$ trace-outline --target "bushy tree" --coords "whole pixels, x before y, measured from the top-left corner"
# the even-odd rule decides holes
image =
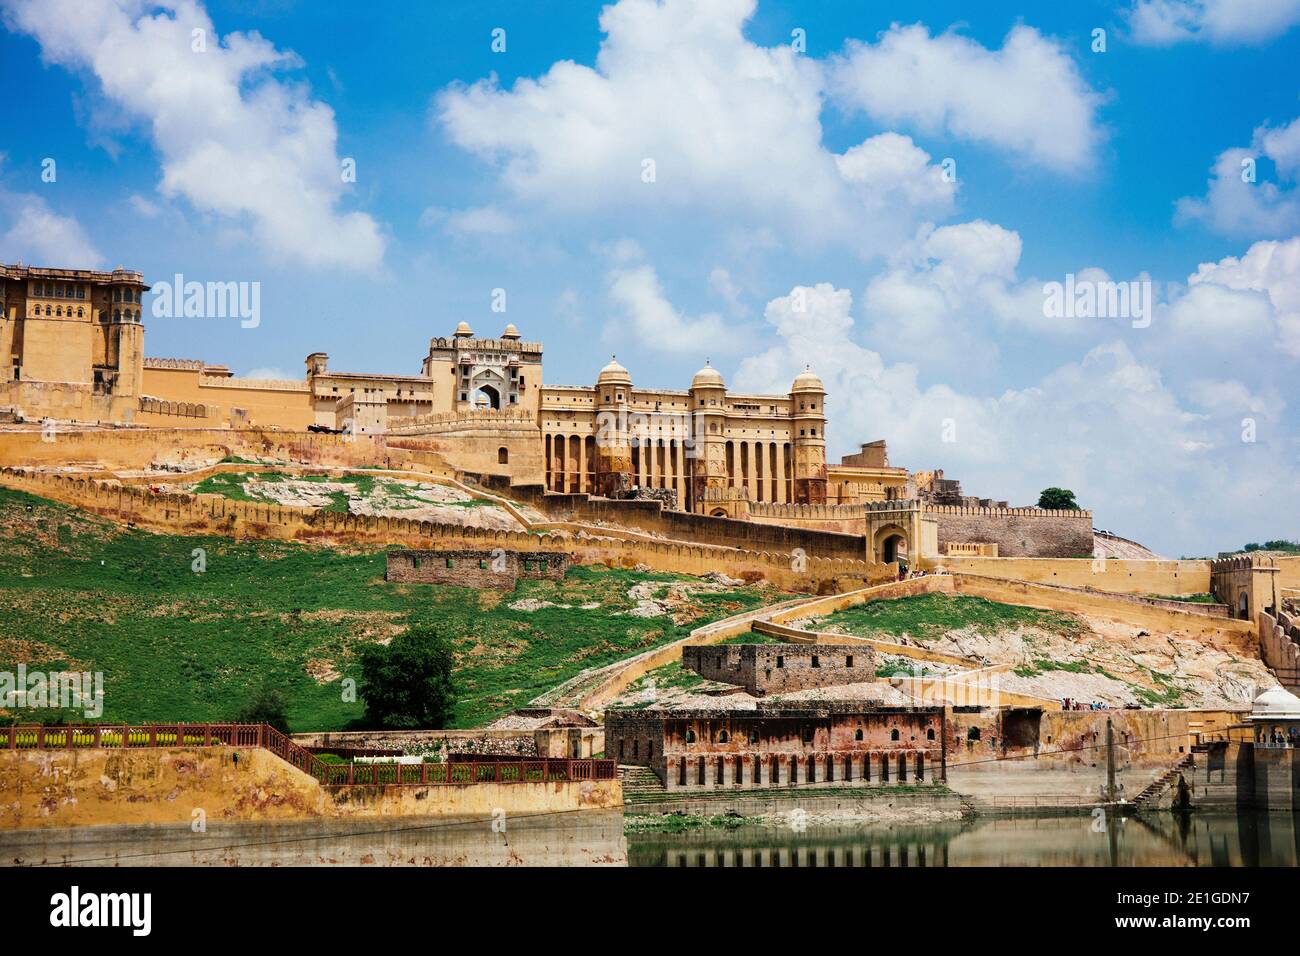
[[[426,729],[443,727],[452,713],[455,701],[455,693],[452,679],[453,657],[449,646],[443,637],[430,627],[415,627],[393,639],[387,646],[372,645],[363,649],[360,656],[361,675],[358,691],[365,703],[367,723],[374,727],[396,729]]]
[[[266,724],[285,734],[290,733],[287,717],[287,706],[279,689],[265,686],[257,691],[235,718],[236,722]]]
[[[1038,508],[1056,510],[1080,510],[1072,490],[1056,487],[1050,487],[1043,490],[1038,501]]]

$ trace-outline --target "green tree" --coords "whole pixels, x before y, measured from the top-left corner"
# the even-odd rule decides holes
[[[426,729],[443,727],[451,715],[456,700],[452,678],[453,658],[449,645],[439,633],[428,627],[413,627],[384,646],[372,645],[363,649],[360,656],[361,675],[358,691],[365,703],[367,723],[375,727],[397,729]]]
[[[1079,506],[1072,490],[1055,487],[1048,487],[1041,492],[1038,502],[1038,508],[1057,510],[1078,510]]]
[[[286,734],[290,733],[287,717],[287,707],[283,696],[278,688],[263,686],[253,696],[248,703],[235,717],[236,722],[267,724]]]

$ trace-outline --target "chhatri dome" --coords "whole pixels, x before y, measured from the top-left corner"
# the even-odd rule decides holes
[[[696,373],[691,382],[691,389],[706,387],[725,387],[723,378],[719,372],[706,360],[706,365]]]
[[[520,339],[520,334],[513,323],[509,323],[501,334],[501,338],[506,339]]]
[[[794,380],[791,387],[791,392],[808,391],[813,391],[824,392],[825,388],[821,379],[815,374],[811,372],[810,366],[806,366],[805,371],[799,374]]]
[[[1258,695],[1253,702],[1251,720],[1300,720],[1300,698],[1280,686],[1276,686]]]
[[[596,384],[622,384],[631,385],[630,375],[627,369],[617,362],[616,356],[611,356],[611,362],[601,369]]]
[[[471,337],[473,334],[471,329],[467,322],[461,321],[458,325],[454,333],[454,337]]]

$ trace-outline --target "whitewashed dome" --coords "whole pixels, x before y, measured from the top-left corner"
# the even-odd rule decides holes
[[[1300,720],[1300,698],[1279,685],[1263,692],[1254,699],[1251,716],[1253,720]]]

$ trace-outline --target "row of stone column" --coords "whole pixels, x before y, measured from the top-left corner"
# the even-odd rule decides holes
[[[892,785],[925,782],[934,769],[934,760],[923,751],[909,750],[892,750],[875,752],[823,753],[804,755],[770,754],[743,754],[671,755],[666,758],[666,785],[668,789],[694,789],[793,786],[818,784],[867,785]]]
[[[669,849],[665,850],[664,865],[672,867],[693,867],[766,868],[907,867],[948,866],[948,844],[937,841],[873,845],[864,843],[828,846],[748,847]]]
[[[729,486],[746,489],[750,500],[779,503],[789,503],[792,499],[790,472],[792,462],[788,444],[783,442],[730,440],[726,456]]]

